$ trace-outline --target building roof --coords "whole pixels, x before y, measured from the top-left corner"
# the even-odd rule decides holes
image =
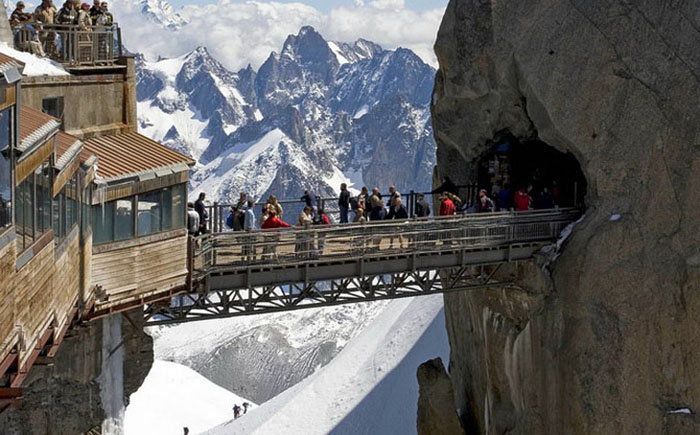
[[[85,141],[85,150],[94,155],[99,159],[97,175],[106,181],[150,174],[161,176],[176,172],[180,172],[195,164],[194,160],[140,134],[133,132],[128,133],[96,137]]]
[[[17,151],[24,152],[35,145],[42,143],[60,129],[60,124],[58,120],[42,112],[24,105],[20,105],[20,117],[19,136],[20,142],[17,148]]]
[[[12,57],[6,55],[0,52],[0,74],[5,72],[13,68],[20,70],[24,67],[24,63]]]
[[[76,137],[68,134],[60,130],[57,135],[56,146],[56,168],[61,169],[72,160],[75,155],[80,154],[79,158],[81,163],[85,163],[91,154],[83,149],[83,142]]]

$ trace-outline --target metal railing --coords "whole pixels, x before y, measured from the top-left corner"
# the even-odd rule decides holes
[[[226,226],[227,215],[235,204],[214,202],[206,207],[209,218],[206,223],[207,231],[216,233],[232,230]],[[432,215],[437,215],[435,208],[440,206],[438,198],[443,192],[417,192],[412,190],[406,193],[401,193],[403,202],[411,219],[415,216],[417,197],[421,193],[430,206]],[[306,203],[300,199],[288,200],[278,200],[283,208],[283,214],[282,219],[291,224],[295,224]],[[338,197],[317,197],[318,207],[323,209],[333,223],[340,223],[340,209],[338,203]],[[475,205],[478,195],[478,186],[474,184],[457,186],[459,195],[463,202],[462,209],[467,209]],[[262,207],[267,202],[263,201],[255,202],[254,207],[256,218],[260,217]],[[387,201],[389,195],[385,193],[382,198]],[[354,214],[350,212],[350,220]]]
[[[97,25],[81,29],[76,25],[63,25],[55,24],[51,25],[34,23],[25,23],[13,29],[16,49],[48,57],[60,63],[73,66],[89,66],[112,65],[121,55],[121,33],[119,27],[116,23],[108,26]]]
[[[478,249],[513,244],[555,240],[563,228],[580,216],[580,210],[571,208],[520,212],[501,212],[398,221],[380,221],[375,223],[271,229],[243,232],[230,232],[206,234],[194,239],[196,247],[192,254],[192,265],[195,275],[203,275],[215,269],[243,269],[257,265],[281,266],[361,257],[365,259],[375,257],[468,249]]]

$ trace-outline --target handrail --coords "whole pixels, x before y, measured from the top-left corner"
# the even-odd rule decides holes
[[[565,226],[580,217],[580,210],[573,208],[516,212],[502,212],[414,219],[403,221],[380,221],[375,223],[321,226],[314,226],[310,228],[270,229],[247,232],[227,232],[202,235],[195,239],[197,248],[193,255],[195,272],[200,275],[208,273],[213,269],[237,270],[260,265],[281,266],[360,257],[367,258],[422,253],[458,249],[476,249],[505,244],[537,242],[554,240]]]
[[[19,50],[33,53],[42,56],[46,56],[60,63],[72,66],[100,66],[113,64],[121,55],[121,32],[117,23],[110,25],[92,25],[82,29],[77,25],[55,24],[46,24],[31,22],[27,22],[13,28],[15,46]]]

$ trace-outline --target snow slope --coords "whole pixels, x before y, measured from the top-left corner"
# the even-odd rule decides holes
[[[416,434],[418,388],[415,369],[424,361],[439,356],[448,361],[449,349],[444,323],[443,298],[439,295],[393,301],[354,339],[326,366],[300,383],[267,402],[239,420],[231,421],[206,433],[212,435],[255,434],[266,435],[283,434]]]
[[[214,384],[187,367],[171,362],[155,360],[152,368],[139,390],[131,395],[129,405],[126,410],[124,424],[125,435],[167,435],[183,433],[183,427],[188,427],[194,435],[232,418],[232,405],[251,401],[240,397]]]

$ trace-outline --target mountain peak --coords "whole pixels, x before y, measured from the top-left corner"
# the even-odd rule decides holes
[[[163,27],[172,30],[176,30],[188,24],[190,22],[180,14],[176,12],[172,6],[165,0],[140,0],[141,11],[143,15],[147,16],[150,20]]]

